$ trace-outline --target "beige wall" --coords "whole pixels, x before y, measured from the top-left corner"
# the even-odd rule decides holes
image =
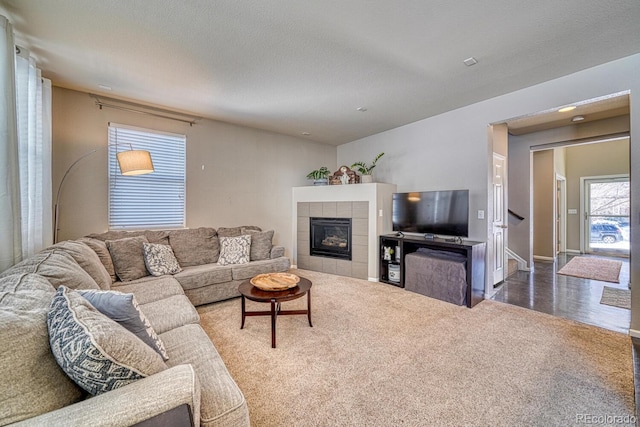
[[[576,209],[579,214],[582,210],[580,204],[580,177],[630,174],[630,147],[629,138],[622,140],[566,147],[567,208],[568,209]],[[580,250],[580,230],[581,214],[567,215],[567,250]]]
[[[264,229],[275,229],[275,241],[285,247],[289,256],[292,247],[291,236],[291,209],[292,187],[310,185],[305,177],[308,172],[325,164],[331,170],[336,168],[336,147],[278,134],[210,120],[202,120],[193,126],[175,121],[107,108],[99,109],[87,94],[55,87],[53,91],[53,184],[54,198],[65,169],[85,153],[107,145],[107,126],[109,122],[183,134],[187,136],[186,185],[186,223],[187,227],[212,226],[258,225]],[[105,149],[79,163],[67,178],[60,202],[60,240],[79,237],[90,233],[105,231],[108,227],[108,192]]]
[[[533,153],[533,211],[534,215],[533,244],[533,251],[534,257],[551,258],[555,258],[554,237],[554,203],[555,171],[554,150],[545,150]]]

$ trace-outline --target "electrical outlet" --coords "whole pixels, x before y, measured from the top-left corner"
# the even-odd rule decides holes
[[[379,211],[379,217],[383,217],[383,211],[381,208]]]
[[[485,218],[485,214],[484,210],[478,210],[477,218],[481,220]]]

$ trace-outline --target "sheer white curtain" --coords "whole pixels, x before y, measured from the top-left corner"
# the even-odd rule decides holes
[[[26,257],[42,249],[52,243],[52,196],[51,173],[51,85],[50,81],[41,77],[41,71],[37,69],[35,61],[24,48],[20,48],[16,60],[16,83],[19,151],[22,233],[22,256]]]
[[[0,14],[0,108],[0,201],[0,271],[1,271],[52,243],[51,130],[51,82],[41,78],[40,72],[26,50],[20,48],[20,54],[16,55],[12,26],[6,18]]]
[[[16,110],[15,71],[15,47],[12,26],[5,17],[0,15],[0,145],[0,271],[9,267],[21,259],[22,255],[21,219],[19,179],[17,121]]]

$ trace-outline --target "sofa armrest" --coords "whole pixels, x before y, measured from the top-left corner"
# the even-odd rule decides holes
[[[285,254],[285,248],[281,246],[273,246],[271,250],[270,257],[272,259],[283,257]]]
[[[48,413],[14,424],[18,426],[56,426],[60,425],[71,426],[130,426],[148,419],[184,404],[190,407],[192,419],[196,427],[200,425],[200,386],[195,372],[191,365],[178,365],[125,386]]]

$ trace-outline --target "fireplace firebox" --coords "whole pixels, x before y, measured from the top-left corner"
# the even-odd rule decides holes
[[[352,260],[352,233],[351,218],[330,218],[310,217],[310,255],[315,256],[328,257],[348,260]]]

